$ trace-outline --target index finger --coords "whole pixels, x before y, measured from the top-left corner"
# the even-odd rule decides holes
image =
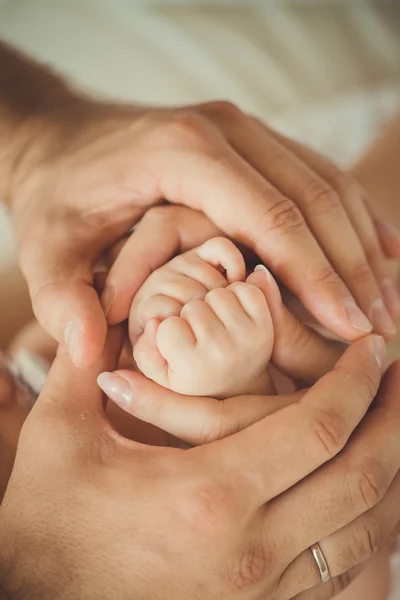
[[[364,416],[376,393],[380,382],[382,365],[385,349],[384,340],[379,336],[373,335],[356,342],[348,348],[333,370],[317,382],[303,397],[299,403],[289,406],[230,437],[215,443],[212,459],[231,480],[242,482],[247,495],[252,489],[255,503],[261,505],[283,492],[330,460],[343,449],[350,435]]]
[[[159,182],[162,195],[172,202],[185,204],[203,212],[222,230],[230,237],[254,250],[280,279],[294,292],[321,323],[344,339],[353,340],[372,330],[372,325],[357,305],[349,290],[334,270],[307,224],[300,211],[288,197],[282,194],[247,162],[222,138],[205,140],[206,135],[198,140],[197,152],[168,151],[168,159],[148,167]],[[190,144],[194,143],[191,135]]]

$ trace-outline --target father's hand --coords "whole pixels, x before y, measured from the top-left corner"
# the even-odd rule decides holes
[[[105,311],[111,324],[126,318],[129,302],[149,271],[166,261],[174,252],[198,245],[211,234],[204,218],[197,227],[174,221],[172,238],[166,232],[163,207],[149,214],[141,226],[143,246],[137,244],[134,259],[125,253],[117,262],[103,296],[103,309],[93,286],[93,268],[102,253],[124,235],[148,208],[165,200],[203,211],[221,231],[254,249],[276,277],[288,286],[319,321],[344,339],[353,340],[371,330],[370,320],[375,330],[388,337],[395,329],[385,304],[395,313],[396,292],[390,285],[389,271],[361,188],[323,158],[273,132],[226,101],[172,109],[125,107],[97,103],[76,97],[57,78],[7,52],[0,43],[0,65],[6,74],[0,81],[0,90],[4,92],[0,105],[0,128],[4,101],[10,105],[3,122],[7,132],[12,114],[18,125],[11,131],[6,147],[4,186],[13,205],[20,245],[22,267],[27,278],[34,308],[40,323],[58,340],[65,340],[74,363],[80,366],[90,364],[99,356],[106,337]],[[23,76],[31,90],[12,88]],[[16,167],[9,180],[7,174],[14,155]],[[127,268],[137,274],[127,276]],[[6,73],[13,68],[12,78]]]
[[[390,395],[385,396],[385,411],[375,411],[366,418],[346,450],[333,460],[364,415],[378,387],[383,350],[381,340],[371,336],[351,346],[337,367],[307,393],[299,404],[288,407],[223,440],[189,450],[146,447],[119,437],[104,418],[103,399],[95,379],[101,370],[115,368],[119,349],[118,331],[112,331],[102,358],[88,371],[77,371],[63,350],[57,357],[43,392],[23,427],[14,470],[0,512],[0,564],[2,585],[13,599],[120,598],[183,600],[187,598],[287,599],[318,583],[318,572],[308,547],[321,539],[333,578],[364,559],[371,549],[365,541],[371,538],[377,547],[399,520],[398,484],[397,479],[381,502],[398,469],[399,420]]]

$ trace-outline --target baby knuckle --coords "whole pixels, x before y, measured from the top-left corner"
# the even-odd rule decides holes
[[[373,458],[364,458],[360,463],[353,466],[349,471],[347,477],[348,485],[350,493],[357,510],[368,510],[377,504],[385,495],[390,484],[390,479],[388,474],[379,461]]]
[[[341,203],[339,195],[326,183],[322,180],[318,178],[313,178],[309,183],[305,193],[308,206],[312,210],[312,214],[316,216],[330,215],[338,211],[341,207]]]
[[[311,419],[311,429],[319,446],[323,450],[323,454],[329,458],[336,456],[343,448],[348,438],[349,433],[349,429],[343,418],[335,410],[323,409],[314,409]]]
[[[296,233],[304,229],[305,225],[304,219],[300,211],[290,199],[282,196],[269,207],[265,211],[263,217],[265,219],[268,231],[273,231],[277,230],[286,234],[291,234]]]
[[[347,534],[348,550],[352,564],[349,567],[357,565],[367,560],[381,549],[385,541],[382,528],[379,522],[371,514],[365,514],[349,525],[349,529]]]
[[[217,236],[207,241],[203,244],[203,248],[209,248],[213,250],[222,254],[229,253],[227,254],[239,252],[235,244],[229,239],[222,236]]]

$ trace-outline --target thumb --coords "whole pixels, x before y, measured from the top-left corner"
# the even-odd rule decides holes
[[[31,422],[51,423],[50,429],[59,435],[62,428],[74,431],[74,437],[85,430],[93,431],[94,427],[96,431],[105,424],[104,409],[104,397],[96,382],[98,375],[106,369],[112,369],[116,368],[121,350],[123,336],[121,327],[114,327],[109,329],[104,349],[101,355],[95,363],[86,369],[78,369],[72,362],[63,344],[60,346],[41,393],[31,412]]]

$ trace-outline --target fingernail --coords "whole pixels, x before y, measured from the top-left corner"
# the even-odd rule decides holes
[[[387,310],[381,298],[377,298],[372,304],[371,309],[371,320],[375,331],[381,333],[385,333],[389,335],[394,335],[396,332],[396,327]]]
[[[397,315],[400,311],[400,299],[398,291],[395,284],[392,279],[389,277],[381,281],[381,285],[385,300],[385,302],[389,310],[393,315]]]
[[[83,333],[79,326],[73,321],[70,321],[67,325],[65,329],[64,336],[64,341],[67,347],[70,356],[74,364],[79,364],[81,360],[83,347]]]
[[[254,272],[262,272],[264,273],[268,283],[271,287],[272,290],[279,303],[282,304],[282,298],[280,293],[279,288],[275,280],[270,272],[264,265],[260,264],[259,264],[254,268]]]
[[[107,285],[104,290],[101,296],[101,305],[102,305],[105,316],[107,317],[110,311],[112,303],[114,299],[115,295],[115,290],[113,286],[111,285]]]
[[[393,242],[397,243],[400,247],[400,233],[396,227],[389,221],[378,221],[377,224],[378,228],[380,229],[382,234],[387,236],[391,238]]]
[[[348,298],[344,300],[344,305],[348,319],[354,328],[363,332],[368,333],[372,331],[372,325],[371,323],[355,302],[353,298]]]
[[[116,373],[104,372],[98,376],[97,381],[99,386],[110,399],[123,409],[127,409],[131,404],[133,397],[133,391],[132,387],[127,380]]]
[[[380,336],[374,336],[373,343],[375,359],[380,369],[382,368],[383,363],[386,352],[386,344],[384,338]]]

